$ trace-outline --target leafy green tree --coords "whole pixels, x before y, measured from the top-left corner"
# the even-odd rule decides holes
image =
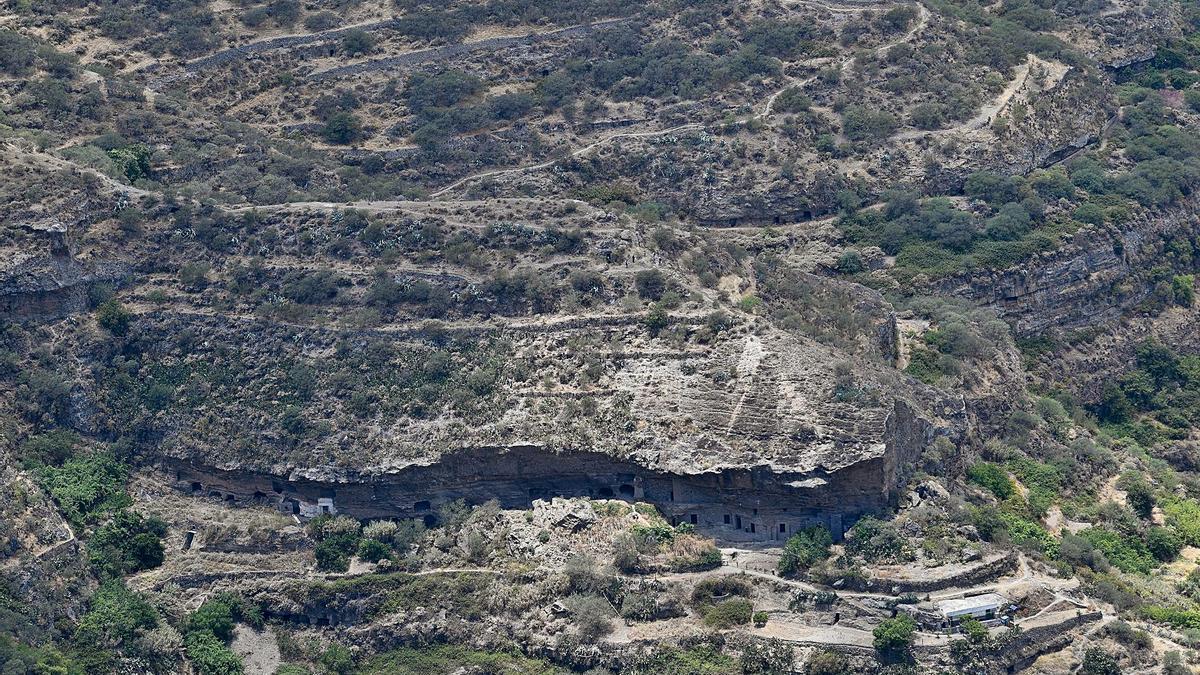
[[[779,572],[784,575],[792,575],[808,569],[813,565],[828,558],[830,554],[829,549],[832,544],[832,538],[830,532],[820,525],[802,529],[790,537],[785,545],[779,564]]]
[[[972,618],[968,618],[963,620],[960,624],[962,631],[966,636],[968,641],[974,644],[980,644],[984,642],[988,639],[989,635],[987,628],[978,620]]]
[[[1146,546],[1156,559],[1162,562],[1169,562],[1175,559],[1183,548],[1183,542],[1179,535],[1172,529],[1163,527],[1153,527],[1146,533]]]
[[[117,299],[113,298],[105,302],[98,307],[96,316],[98,324],[112,333],[119,336],[125,334],[132,319],[132,315]]]
[[[108,149],[107,154],[118,170],[123,175],[132,183],[144,178],[149,178],[151,174],[150,158],[151,154],[150,149],[142,145],[130,145],[123,147]]]
[[[160,566],[165,558],[162,540],[167,530],[166,522],[154,517],[147,518],[135,511],[123,510],[117,513],[112,520],[98,529],[87,544],[89,559],[104,576],[119,576]]]
[[[895,617],[884,621],[873,630],[873,644],[875,649],[884,660],[893,662],[908,660],[910,649],[915,640],[916,622],[906,614],[901,614]]]
[[[334,113],[327,118],[321,130],[321,136],[331,143],[344,145],[353,143],[361,139],[363,135],[363,129],[360,121],[352,112],[340,111]]]
[[[1122,488],[1127,492],[1127,501],[1134,512],[1144,519],[1150,518],[1156,503],[1156,499],[1152,488],[1142,477],[1138,476],[1123,482]]]

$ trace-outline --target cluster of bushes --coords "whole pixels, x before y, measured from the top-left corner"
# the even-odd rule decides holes
[[[866,516],[858,521],[847,533],[844,546],[848,554],[859,557],[869,562],[897,562],[910,559],[912,554],[906,539],[891,522],[883,521],[871,516]]]
[[[160,566],[165,558],[162,540],[167,531],[167,524],[154,516],[146,517],[135,511],[121,510],[109,521],[96,530],[87,543],[89,560],[102,576],[116,577]]]
[[[705,625],[718,629],[722,629],[748,624],[753,620],[753,604],[750,598],[752,588],[748,582],[735,576],[703,578],[693,589],[691,595],[691,602],[703,619]]]
[[[97,27],[104,36],[118,40],[137,40],[138,48],[159,56],[165,51],[187,58],[198,56],[216,47],[218,42],[214,16],[207,3],[200,0],[177,0],[165,3],[130,0],[121,0],[103,8],[96,16]],[[276,0],[283,3],[289,0]]]
[[[786,543],[778,565],[780,574],[787,576],[796,575],[829,558],[832,539],[830,532],[820,525],[803,529],[789,537]]]
[[[125,489],[128,478],[128,467],[109,453],[98,451],[69,458],[58,466],[49,465],[39,468],[35,474],[43,488],[50,494],[67,520],[76,528],[83,528],[98,521],[108,514],[131,505],[132,501]]]
[[[408,107],[415,117],[414,142],[428,150],[435,151],[453,135],[522,118],[543,101],[530,92],[512,92],[490,96],[475,103],[485,84],[476,76],[456,70],[448,70],[431,74],[417,73],[412,76],[404,93]]]
[[[241,660],[229,647],[234,635],[236,623],[243,623],[259,630],[265,623],[259,607],[231,594],[223,593],[205,602],[185,620],[183,630],[184,642],[189,660],[200,675],[240,675],[243,671]]]
[[[310,521],[307,526],[308,533],[317,543],[314,550],[317,566],[321,571],[344,572],[348,570],[351,557],[358,553],[362,537],[362,525],[358,520],[345,516],[336,516],[322,515]],[[368,553],[372,553],[374,547],[368,546]]]
[[[120,580],[110,580],[103,583],[89,599],[87,611],[80,618],[71,641],[76,657],[86,673],[104,673],[121,672],[118,668],[124,658],[143,661],[143,672],[169,672],[169,666],[176,661],[179,645],[178,633],[162,622],[156,610],[137,594],[127,589]]]
[[[1162,440],[1186,438],[1200,419],[1200,356],[1180,356],[1168,346],[1155,342],[1145,342],[1136,351],[1135,369],[1114,382],[1107,383],[1095,411],[1113,435],[1131,437],[1146,447]]]

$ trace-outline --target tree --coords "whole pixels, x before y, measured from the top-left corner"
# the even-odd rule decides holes
[[[829,557],[829,548],[832,544],[832,538],[830,532],[822,526],[819,525],[803,529],[790,537],[785,545],[784,550],[779,562],[779,572],[784,575],[792,575],[808,569],[813,565]]]
[[[968,641],[974,644],[980,644],[987,640],[989,636],[987,628],[982,623],[972,618],[968,618],[963,620],[960,624],[962,631],[966,636]]]
[[[1119,665],[1115,659],[1107,653],[1098,647],[1089,647],[1085,653],[1080,671],[1080,675],[1121,675],[1122,671]]]
[[[1167,562],[1174,560],[1183,548],[1183,541],[1173,529],[1162,527],[1153,527],[1148,531],[1146,541],[1147,547],[1157,560]]]
[[[151,173],[151,168],[149,160],[151,152],[147,147],[140,145],[130,145],[123,147],[111,149],[106,152],[117,168],[131,183],[143,178],[149,177]]]
[[[895,617],[884,621],[873,630],[873,646],[884,660],[891,661],[900,661],[907,660],[909,656],[909,651],[915,639],[916,623],[908,614],[901,614]]]
[[[1138,476],[1127,481],[1123,481],[1123,487],[1127,494],[1127,501],[1134,512],[1144,519],[1149,519],[1152,514],[1156,501],[1153,489],[1142,477]]]
[[[320,134],[329,142],[337,144],[350,144],[360,139],[363,134],[362,124],[354,114],[344,111],[340,111],[332,114],[325,122]]]
[[[343,36],[341,44],[341,48],[344,54],[351,56],[368,53],[374,48],[375,42],[373,38],[363,30],[354,29],[346,32]]]
[[[98,324],[115,335],[121,336],[125,334],[132,319],[132,315],[117,299],[113,298],[100,305],[97,310],[96,316]]]
[[[166,523],[155,517],[147,518],[135,511],[123,510],[117,513],[112,520],[97,530],[87,545],[89,559],[102,575],[115,577],[160,566],[164,559],[164,548],[161,540],[167,530]]]
[[[644,299],[655,300],[660,299],[667,289],[667,281],[663,274],[657,270],[645,270],[637,273],[635,277],[635,286],[640,297]]]

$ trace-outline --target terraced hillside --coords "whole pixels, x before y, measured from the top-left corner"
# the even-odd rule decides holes
[[[378,2],[58,0],[12,5],[0,17],[0,474],[0,663],[7,672],[716,672],[1117,672],[1183,672],[1194,638],[1197,526],[1194,276],[1200,251],[1194,189],[1200,182],[1200,9],[1191,1],[762,0]],[[993,590],[1007,594],[1002,625],[962,624],[965,638],[946,637],[938,603]]]

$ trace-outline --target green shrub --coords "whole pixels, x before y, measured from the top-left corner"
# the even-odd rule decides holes
[[[714,605],[710,605],[701,610],[703,615],[703,621],[705,625],[714,628],[722,629],[750,623],[752,619],[753,606],[752,602],[744,598],[732,598],[718,603]]]
[[[909,651],[915,639],[916,623],[908,614],[901,614],[893,618],[885,620],[873,630],[873,644],[875,649],[884,660],[889,661],[907,660],[909,656]]]
[[[97,453],[67,460],[61,467],[44,467],[38,471],[37,475],[42,486],[48,491],[72,526],[82,528],[108,513],[130,505],[132,501],[124,489],[128,476],[128,468],[107,453]]]
[[[1158,560],[1162,562],[1169,562],[1174,560],[1183,548],[1183,541],[1173,529],[1162,527],[1152,527],[1146,534],[1146,546],[1150,553]]]
[[[32,468],[45,465],[58,466],[62,464],[73,456],[80,442],[79,436],[72,431],[61,429],[57,429],[37,436],[31,437],[22,444],[19,456],[23,467]]]
[[[805,570],[829,557],[829,549],[832,544],[832,536],[826,528],[820,525],[802,529],[790,537],[785,545],[779,564],[779,572],[784,575],[792,575]]]
[[[81,618],[75,632],[74,641],[88,672],[109,672],[123,649],[132,644],[140,632],[154,628],[158,622],[157,613],[145,600],[125,587],[121,580],[109,580],[102,584],[88,601],[88,609]]]
[[[133,315],[114,297],[100,305],[97,309],[96,316],[98,325],[119,336],[124,335],[127,331]]]
[[[980,462],[971,466],[967,471],[968,480],[990,491],[1000,500],[1006,500],[1015,493],[1015,485],[1007,473],[999,466],[986,462]]]
[[[205,632],[189,633],[185,639],[187,656],[200,675],[241,675],[244,671],[240,658],[223,642],[211,633]]]
[[[342,645],[337,643],[332,643],[324,651],[321,655],[319,661],[326,674],[333,675],[349,675],[354,672],[354,662],[349,649]]]
[[[906,549],[905,539],[897,530],[893,524],[869,516],[861,519],[849,531],[845,545],[847,552],[861,557],[871,562],[884,561],[895,561],[904,556]]]
[[[379,541],[372,539],[363,539],[359,544],[357,553],[359,558],[365,561],[373,563],[377,563],[384,559],[390,557],[391,549],[385,544]]]
[[[147,518],[135,511],[123,510],[117,513],[111,521],[101,526],[87,543],[87,548],[89,559],[102,576],[119,576],[160,566],[164,559],[164,549],[162,539],[167,533],[167,524],[156,517]]]
[[[1135,536],[1125,535],[1103,527],[1093,527],[1082,531],[1079,536],[1086,540],[1103,553],[1110,563],[1125,572],[1148,574],[1159,564],[1141,539]]]

